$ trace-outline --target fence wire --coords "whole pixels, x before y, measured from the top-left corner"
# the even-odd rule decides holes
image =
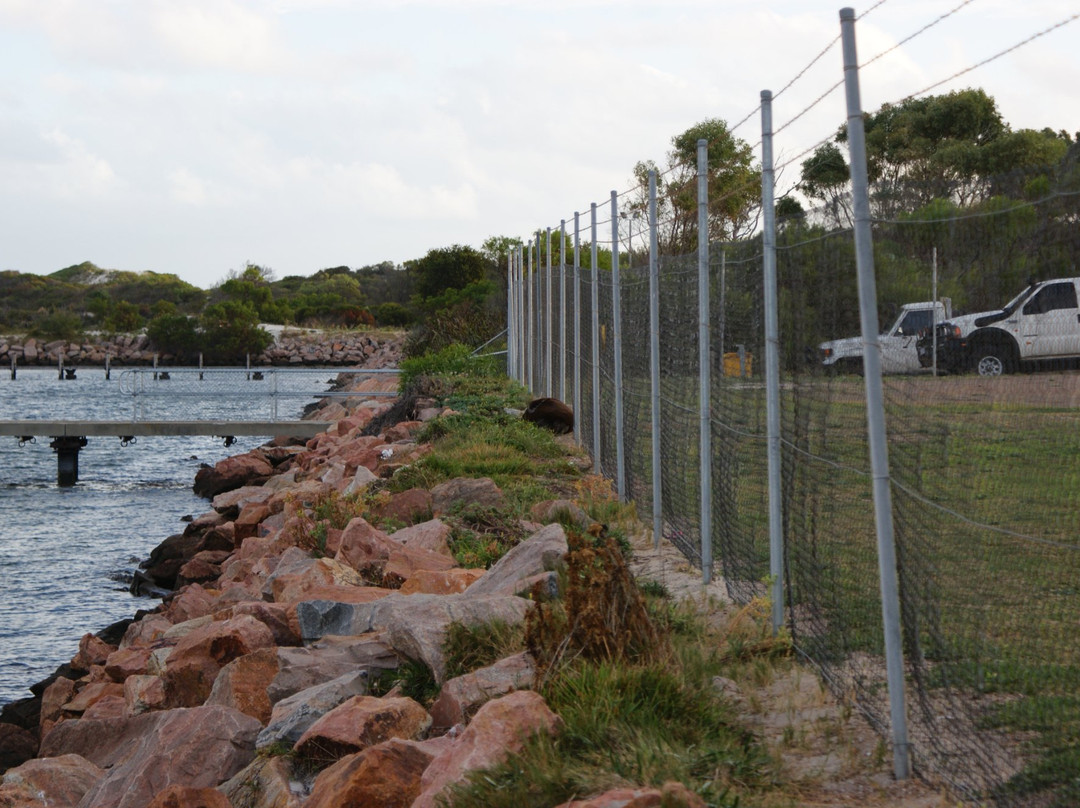
[[[883,354],[900,350],[900,365],[885,360],[884,385],[912,761],[918,775],[950,786],[960,800],[1007,805],[1080,805],[1080,544],[1080,366],[1075,358],[1016,363],[1016,372],[988,378],[969,372],[935,373],[917,362],[917,332],[882,341]],[[858,358],[826,367],[820,344],[860,333],[854,246],[843,197],[780,225],[777,240],[781,374],[782,488],[786,621],[797,651],[888,738],[889,717],[864,383]],[[739,603],[767,594],[769,555],[761,240],[709,245],[711,525],[700,525],[698,255],[662,255],[659,260],[661,477],[663,536],[700,568],[703,536],[732,598]],[[874,243],[881,332],[889,331],[906,305],[946,298],[952,314],[999,310],[1032,279],[1075,278],[1080,247],[1080,181],[1076,172],[1043,170],[989,179],[964,205],[935,203],[936,190],[874,188]],[[612,273],[601,269],[594,301],[591,269],[580,272],[581,312],[567,305],[566,335],[581,320],[581,443],[590,450],[599,431],[601,471],[616,476],[614,350],[622,350],[627,493],[644,519],[652,518],[652,447],[647,256],[635,252],[621,271],[621,347],[613,345]],[[599,420],[592,413],[591,307],[599,310]],[[1080,358],[1080,310],[1073,306],[1069,342],[1061,351]],[[573,301],[572,274],[562,287]]]

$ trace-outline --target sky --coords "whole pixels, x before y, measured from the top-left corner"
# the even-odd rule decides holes
[[[793,184],[808,151],[835,133],[846,117],[843,79],[838,4],[812,0],[547,0],[543,3],[508,0],[0,0],[0,268],[45,275],[86,260],[108,269],[170,273],[206,289],[253,262],[279,278],[344,265],[354,268],[421,258],[430,250],[458,244],[478,247],[490,236],[520,237],[568,221],[630,188],[634,164],[649,158],[664,167],[672,138],[707,118],[722,118],[760,155],[759,93],[771,89],[779,191]],[[979,87],[992,96],[1011,127],[1080,131],[1080,3],[1076,0],[876,0],[855,8],[862,108],[869,112],[912,95]],[[1043,30],[1073,20],[977,68]]]

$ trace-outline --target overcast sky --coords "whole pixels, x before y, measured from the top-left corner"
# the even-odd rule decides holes
[[[108,269],[167,271],[206,289],[249,261],[286,275],[420,258],[430,249],[461,243],[477,247],[492,234],[523,237],[629,188],[633,164],[647,158],[663,164],[672,136],[711,116],[736,124],[754,112],[762,89],[779,92],[839,35],[839,4],[814,0],[649,0],[546,0],[0,0],[0,268],[43,274],[87,260]],[[859,60],[863,64],[959,5],[955,13],[861,71],[863,109],[871,111],[933,85],[1079,13],[1078,0],[889,0],[856,7]],[[931,91],[981,87],[991,94],[1011,127],[1080,130],[1080,21],[1075,21]],[[777,161],[791,160],[834,132],[846,116],[841,87],[776,136]],[[773,127],[779,130],[843,77],[839,42],[775,101]],[[756,113],[735,132],[752,145],[761,137]],[[781,182],[797,179],[798,162],[782,173]]]

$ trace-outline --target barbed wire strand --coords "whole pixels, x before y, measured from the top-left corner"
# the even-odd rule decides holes
[[[900,103],[922,95],[944,84],[970,72],[986,65],[1024,46],[1039,38],[1080,18],[1080,11],[1041,31],[1034,34],[1008,48],[993,55],[977,63],[957,72],[946,78],[941,80],[903,98]]]
[[[866,67],[901,47],[944,20],[956,13],[961,9],[975,0],[964,0],[960,4],[927,24],[899,42],[860,65],[860,69]]]

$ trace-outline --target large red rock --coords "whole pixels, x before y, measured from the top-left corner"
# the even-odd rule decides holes
[[[400,587],[404,581],[421,571],[435,571],[442,572],[452,569],[456,563],[453,558],[421,549],[414,549],[403,546],[391,552],[382,572],[383,586]]]
[[[273,635],[267,626],[250,615],[242,615],[223,621],[216,621],[193,631],[179,641],[167,659],[164,680],[167,703],[173,706],[193,707],[205,702],[222,667],[237,658],[274,645]]]
[[[188,709],[178,709],[147,713],[126,720],[113,722],[109,732],[101,732],[105,727],[91,726],[81,732],[83,744],[90,747],[92,761],[108,768],[108,773],[83,796],[82,805],[116,808],[145,808],[156,795],[176,784],[196,789],[213,788],[231,777],[253,760],[255,738],[260,728],[259,721],[227,707],[205,706]],[[102,725],[110,722],[69,721],[57,726],[53,734],[59,733],[66,725],[90,724]],[[68,731],[66,740],[73,741],[75,733]]]
[[[198,583],[192,583],[185,586],[169,599],[165,607],[164,614],[174,625],[213,614],[219,608],[218,593],[214,590],[207,589]]]
[[[260,621],[269,628],[273,636],[274,644],[281,646],[291,646],[300,644],[299,628],[296,617],[295,609],[290,609],[287,604],[268,603],[260,601],[239,602],[227,610],[224,615],[225,619],[242,615],[249,615]]]
[[[647,787],[614,789],[598,796],[582,800],[574,800],[561,804],[555,808],[706,808],[706,802],[679,782],[667,782],[660,789]]]
[[[221,575],[221,563],[231,556],[231,551],[219,550],[206,550],[198,553],[181,567],[177,575],[176,584],[180,587],[193,583],[207,584],[216,580]]]
[[[65,677],[57,677],[44,691],[42,695],[40,714],[40,729],[42,736],[62,717],[62,707],[74,696],[76,685],[74,681]]]
[[[446,729],[465,722],[486,702],[516,690],[530,689],[535,685],[536,673],[535,665],[530,654],[520,653],[500,660],[491,665],[447,681],[440,690],[439,696],[429,709],[436,728]]]
[[[196,475],[193,488],[196,495],[210,499],[223,492],[232,490],[256,481],[263,481],[274,473],[273,467],[263,454],[257,450],[229,457],[219,462],[212,468],[206,467],[199,470]]]
[[[72,753],[54,757],[29,760],[17,767],[8,770],[3,776],[3,784],[0,788],[0,806],[77,806],[88,791],[104,777],[105,770],[86,759]]]
[[[97,682],[84,685],[69,701],[62,706],[62,712],[69,714],[82,714],[103,698],[114,696],[123,698],[123,685],[113,682]]]
[[[423,569],[412,572],[404,581],[400,589],[401,594],[427,594],[446,595],[462,593],[485,572],[481,569],[472,569],[454,568],[443,571],[436,571]]]
[[[431,492],[425,489],[415,488],[393,495],[389,503],[381,508],[380,515],[383,519],[410,525],[431,519],[433,509]]]
[[[212,788],[203,788],[197,789],[184,786],[173,785],[156,795],[146,808],[232,808],[229,800],[222,792]]]
[[[78,651],[71,661],[71,668],[82,671],[89,671],[93,665],[103,665],[106,659],[116,648],[92,634],[87,633],[80,639]]]
[[[452,557],[452,553],[449,548],[449,543],[452,533],[451,527],[439,519],[433,519],[406,527],[391,534],[390,538],[412,549],[421,549]]]
[[[340,808],[344,806],[378,806],[382,808],[408,808],[419,794],[421,776],[434,756],[421,745],[398,739],[392,739],[343,758],[319,774],[313,785],[311,794],[305,804],[305,808]]]
[[[531,691],[518,691],[483,705],[472,721],[455,741],[431,762],[421,778],[421,795],[412,803],[412,808],[436,808],[438,797],[447,786],[464,780],[469,772],[494,766],[520,751],[528,738],[540,732],[555,733],[560,725],[560,720],[548,707],[541,696]]]
[[[104,664],[106,674],[116,682],[122,683],[130,676],[146,674],[151,651],[150,648],[144,646],[120,648],[109,655]]]
[[[123,685],[124,689],[125,710],[128,715],[135,715],[152,710],[164,709],[166,698],[164,683],[161,676],[136,674],[126,678]]]
[[[500,488],[489,478],[463,478],[454,479],[437,485],[431,489],[431,512],[436,517],[453,512],[455,507],[466,506],[477,508],[486,508],[501,509],[505,507],[505,498]]]
[[[380,573],[392,551],[402,546],[392,541],[386,533],[374,527],[362,517],[355,517],[348,524],[342,534],[335,559],[361,572],[377,568]]]
[[[311,563],[299,572],[275,575],[269,585],[269,593],[276,603],[295,603],[302,600],[309,600],[311,591],[328,586],[344,586],[361,587],[366,583],[357,570],[338,560],[327,558],[311,559]]]
[[[323,716],[304,733],[294,747],[297,753],[302,757],[320,761],[332,761],[392,738],[416,739],[422,737],[431,724],[431,718],[421,705],[408,697],[386,697],[356,696],[343,703]]]
[[[255,718],[264,726],[269,720],[272,706],[266,691],[279,671],[279,662],[276,648],[268,647],[235,659],[224,666],[218,674],[206,703],[231,707]]]

